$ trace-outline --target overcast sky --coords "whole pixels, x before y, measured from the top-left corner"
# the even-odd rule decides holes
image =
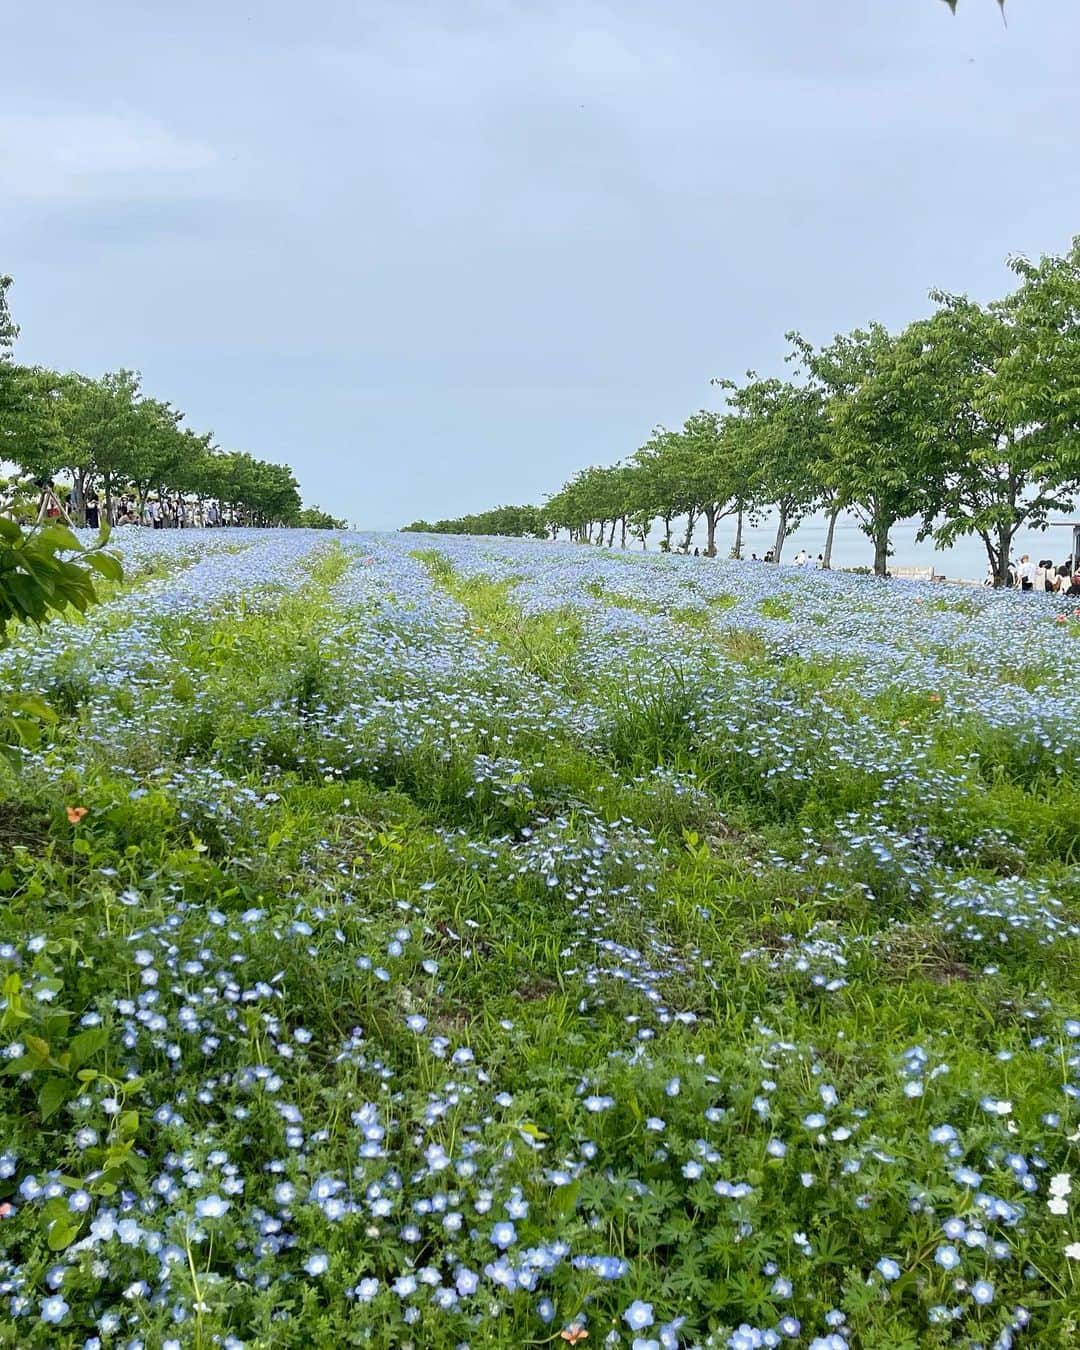
[[[1080,227],[1080,4],[1075,0],[1010,0],[1007,30],[993,0],[961,0],[955,19],[940,0],[489,0],[288,0],[186,0],[186,4],[7,0],[0,8],[0,272],[11,272],[21,360],[98,374],[124,365],[142,370],[147,390],[182,407],[196,430],[213,429],[220,444],[294,465],[306,498],[376,529],[512,501],[538,501],[584,463],[611,463],[636,449],[657,421],[675,425],[696,408],[716,404],[709,377],[782,370],[787,328],[820,340],[873,318],[898,326],[926,309],[932,284],[989,298],[1007,288],[1006,255],[1063,250]]]

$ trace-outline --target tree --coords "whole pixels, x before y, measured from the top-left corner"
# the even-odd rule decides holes
[[[705,518],[707,534],[706,554],[711,557],[716,555],[716,531],[719,520],[734,508],[735,486],[728,461],[724,419],[715,411],[700,410],[686,420],[680,438],[680,463],[688,522],[683,551],[690,549],[694,512]]]
[[[824,401],[820,387],[802,386],[772,378],[760,379],[751,370],[743,387],[724,379],[715,382],[729,391],[729,402],[737,416],[736,436],[749,462],[739,472],[748,482],[747,500],[777,509],[777,530],[773,549],[774,561],[780,563],[785,538],[816,506],[823,492],[813,469],[820,459],[819,443],[825,434]]]
[[[304,528],[332,530],[343,530],[347,528],[347,522],[335,517],[315,506],[302,509],[292,523],[297,527]],[[417,527],[404,527],[408,529]]]
[[[152,398],[143,398],[133,405],[134,423],[131,437],[122,462],[123,478],[135,493],[140,519],[149,492],[156,487],[162,494],[167,483],[178,486],[190,453],[197,454],[204,446],[204,441],[193,445],[180,426],[184,415],[169,404]]]
[[[915,335],[920,345],[921,396],[911,403],[919,420],[915,431],[940,459],[939,473],[930,477],[921,538],[930,534],[945,547],[963,535],[976,534],[983,541],[995,586],[1008,585],[1011,545],[1020,528],[1045,528],[1051,513],[1068,511],[1080,482],[1080,244],[1067,255],[1032,264],[1019,259],[1012,264],[1022,283],[1014,293],[987,306],[938,290],[931,294],[941,307],[931,319],[918,326]]]
[[[874,545],[874,575],[887,574],[891,531],[898,521],[917,514],[926,497],[927,484],[935,469],[932,456],[926,455],[916,463],[917,443],[912,441],[909,401],[912,370],[919,357],[915,342],[895,339],[882,325],[874,323],[864,330],[856,330],[817,351],[796,333],[789,334],[797,354],[824,397],[829,432],[821,444],[825,451],[815,472],[831,494],[830,510],[851,510]]]
[[[650,519],[661,519],[664,526],[664,540],[661,546],[664,551],[670,551],[672,522],[682,509],[682,489],[678,456],[678,434],[656,426],[645,444],[634,453],[631,461],[639,471],[636,511],[649,513]]]
[[[96,600],[93,572],[114,579],[123,577],[119,560],[101,550],[107,535],[103,534],[94,548],[85,548],[67,527],[53,524],[25,530],[13,520],[0,517],[0,646],[7,641],[11,624],[18,621],[40,626],[52,616],[73,607],[82,612]],[[0,277],[0,444],[8,444],[12,432],[12,402],[18,405],[18,417],[24,416],[25,374],[18,371],[11,362],[11,349],[18,332],[10,316],[6,298],[11,278]],[[0,751],[10,755],[12,744],[28,744],[39,731],[39,722],[51,716],[47,707],[36,700],[11,694],[3,698],[0,713]],[[61,556],[66,553],[75,554],[75,558]]]
[[[141,378],[138,372],[122,369],[114,373],[107,373],[99,380],[85,382],[82,391],[80,426],[81,437],[89,449],[93,463],[104,484],[107,519],[112,520],[113,495],[129,478],[136,459],[140,424],[137,402],[140,396]]]

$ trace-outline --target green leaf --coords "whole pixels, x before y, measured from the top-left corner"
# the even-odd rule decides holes
[[[115,555],[104,552],[92,552],[85,557],[88,565],[108,580],[119,582],[123,580],[123,570],[121,562]]]
[[[81,1229],[81,1220],[72,1215],[56,1219],[50,1226],[48,1233],[47,1242],[49,1249],[56,1252],[66,1249],[75,1239]]]
[[[43,1122],[47,1120],[60,1108],[70,1095],[71,1085],[69,1081],[60,1077],[52,1077],[44,1084],[38,1096],[39,1111]]]
[[[102,1026],[95,1026],[87,1029],[77,1035],[72,1041],[70,1045],[71,1064],[74,1069],[79,1069],[90,1059],[104,1049],[108,1041],[108,1030]]]
[[[179,672],[172,684],[172,693],[179,702],[189,703],[194,701],[196,691],[193,682],[185,672]]]
[[[24,695],[20,694],[11,699],[9,705],[15,710],[28,716],[35,717],[42,721],[54,723],[58,720],[57,714],[42,698],[32,695]]]
[[[48,547],[55,549],[62,549],[81,553],[83,546],[71,530],[63,524],[53,524],[42,530],[39,536],[39,540]]]

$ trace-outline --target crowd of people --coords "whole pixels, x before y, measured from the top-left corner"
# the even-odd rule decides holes
[[[192,501],[177,496],[161,498],[147,498],[140,512],[136,498],[124,497],[113,504],[116,525],[140,525],[151,528],[208,528],[220,526],[234,526],[242,524],[241,513],[233,507],[221,505],[215,501]],[[95,500],[87,500],[87,524],[94,527],[100,518],[101,504]]]
[[[1057,566],[1049,558],[1034,562],[1028,554],[1023,554],[1018,563],[1010,561],[1009,568],[1010,585],[1025,592],[1050,592],[1075,597],[1080,595],[1080,559],[1069,559]]]
[[[112,526],[140,525],[149,528],[206,528],[243,525],[245,521],[241,511],[213,500],[189,500],[181,496],[147,497],[141,507],[135,497],[129,494],[114,499],[111,504],[111,517],[107,522]],[[85,523],[88,528],[98,529],[109,514],[104,503],[95,492],[90,492],[84,503]],[[68,509],[57,494],[53,483],[49,482],[44,487],[42,514],[47,519],[67,518]]]

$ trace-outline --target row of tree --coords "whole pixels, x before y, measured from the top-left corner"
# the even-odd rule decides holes
[[[344,524],[316,508],[303,509],[298,485],[291,469],[238,451],[224,452],[214,444],[212,433],[198,433],[184,424],[184,414],[167,402],[145,394],[138,373],[124,369],[98,378],[18,365],[10,357],[17,330],[6,302],[11,279],[0,275],[0,460],[16,465],[32,481],[66,480],[70,485],[69,503],[74,520],[84,523],[87,500],[101,492],[105,502],[105,519],[113,519],[113,503],[123,495],[135,499],[140,520],[147,497],[182,496],[217,502],[251,525],[298,524],[339,527]]]
[[[527,506],[502,506],[481,513],[431,522],[419,520],[402,528],[407,531],[442,534],[497,535],[510,536],[531,536],[543,539],[549,536],[549,517],[545,507]]]
[[[1009,262],[1017,283],[1007,296],[987,304],[939,290],[931,293],[935,311],[895,334],[876,322],[817,348],[796,332],[788,333],[790,376],[713,381],[725,392],[725,409],[695,412],[678,431],[658,426],[644,445],[617,466],[584,468],[540,508],[508,508],[421,528],[468,533],[557,534],[564,529],[576,540],[626,546],[628,538],[645,543],[658,520],[664,529],[660,548],[689,547],[696,528],[704,527],[709,555],[716,554],[718,526],[728,516],[734,523],[733,557],[741,557],[743,524],[770,514],[776,520],[775,561],[780,561],[786,537],[810,514],[823,510],[830,520],[824,561],[830,562],[833,530],[840,513],[851,512],[873,544],[875,574],[886,574],[892,529],[901,519],[920,519],[919,537],[946,547],[965,534],[981,538],[996,585],[1007,584],[1010,553],[1018,530],[1045,527],[1051,514],[1069,510],[1080,485],[1080,236],[1066,254]]]

